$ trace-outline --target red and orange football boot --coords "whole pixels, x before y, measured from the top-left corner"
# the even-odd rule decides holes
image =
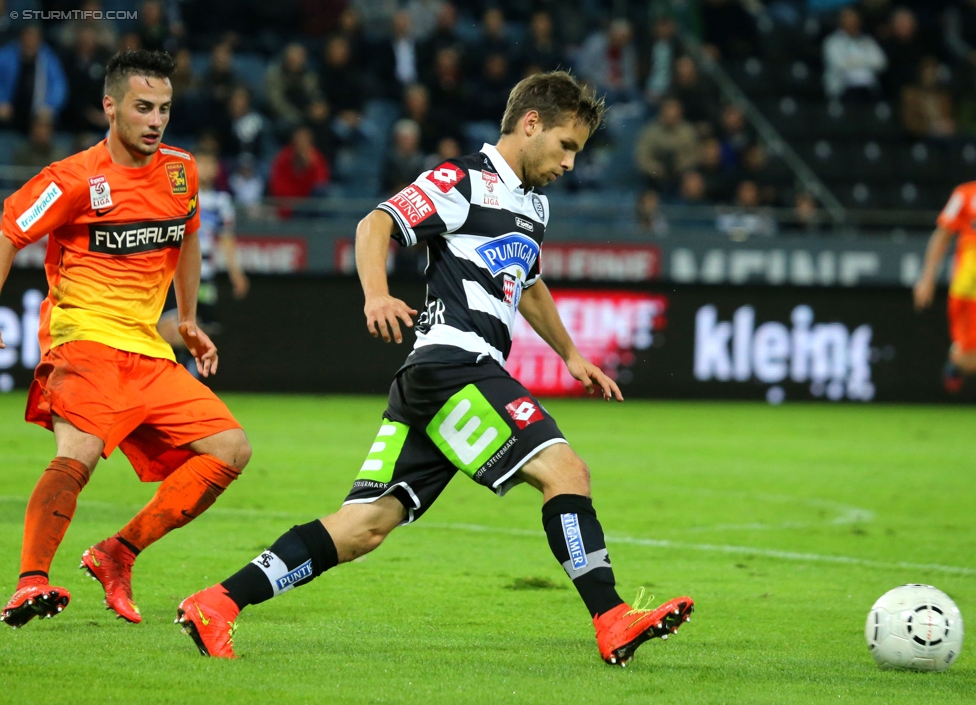
[[[51,586],[46,578],[38,576],[17,590],[0,613],[0,621],[16,629],[24,625],[36,616],[49,618],[61,613],[70,601],[70,593],[66,588]]]
[[[141,622],[141,614],[133,600],[131,584],[131,574],[136,555],[115,537],[111,537],[87,549],[83,554],[79,568],[86,570],[89,575],[101,584],[105,592],[105,604],[121,618],[133,623]]]
[[[649,639],[656,638],[666,639],[672,634],[676,634],[680,625],[689,621],[695,605],[692,598],[685,596],[674,598],[654,609],[639,607],[644,593],[642,588],[633,608],[624,603],[593,619],[600,653],[605,662],[611,665],[625,666],[639,646]]]
[[[179,605],[175,622],[183,626],[183,631],[193,639],[202,655],[223,658],[238,658],[233,649],[233,639],[236,628],[236,618],[240,611],[236,604],[227,594],[226,590],[219,584],[196,593],[185,599]]]

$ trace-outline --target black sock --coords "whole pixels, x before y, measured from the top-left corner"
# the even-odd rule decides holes
[[[242,609],[247,605],[260,603],[297,586],[306,584],[322,573],[339,564],[337,550],[331,537],[319,520],[294,527],[283,535],[267,550],[242,569],[222,583],[230,598]]]
[[[598,520],[590,498],[579,495],[563,494],[552,498],[542,506],[543,523],[551,551],[563,566],[590,612],[591,616],[602,614],[623,603],[615,589],[615,580],[606,546],[602,528]]]

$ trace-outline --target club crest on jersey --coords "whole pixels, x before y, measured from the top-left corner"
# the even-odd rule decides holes
[[[114,205],[112,200],[110,187],[104,174],[88,178],[90,189],[90,201],[92,210],[98,210],[108,208]]]
[[[475,248],[493,276],[505,273],[521,280],[525,280],[539,256],[540,252],[540,247],[534,240],[520,233],[510,233],[503,236],[490,240]]]
[[[442,193],[447,193],[466,177],[466,172],[460,168],[448,162],[445,162],[431,171],[426,178],[438,188]]]
[[[167,174],[171,187],[172,194],[184,194],[188,193],[188,187],[186,174],[183,163],[169,163],[165,165]]]
[[[544,206],[541,199],[537,194],[532,194],[532,203],[535,210],[541,220],[545,221],[545,211]]]
[[[522,283],[517,279],[505,274],[503,283],[504,303],[512,308],[517,309],[520,299],[522,291]]]

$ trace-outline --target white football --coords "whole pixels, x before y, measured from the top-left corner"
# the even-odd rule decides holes
[[[964,631],[961,613],[951,598],[939,589],[928,585],[908,584],[891,590],[878,599],[868,614],[865,633],[869,649],[874,659],[880,667],[926,671],[942,671],[948,669],[958,657],[963,644]]]

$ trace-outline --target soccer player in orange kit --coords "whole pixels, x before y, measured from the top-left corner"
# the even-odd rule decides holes
[[[952,344],[943,374],[945,388],[952,393],[959,392],[964,376],[976,374],[976,225],[976,181],[957,186],[937,221],[937,227],[930,238],[921,275],[914,288],[915,307],[920,310],[928,307],[932,303],[938,274],[952,238],[958,234],[953,272],[949,290],[948,309],[949,326]]]
[[[0,620],[16,629],[36,616],[54,616],[69,604],[69,590],[49,584],[49,566],[75,512],[77,497],[88,481],[98,459],[120,447],[142,481],[162,481],[153,499],[119,532],[84,551],[81,565],[104,586],[107,606],[130,623],[142,620],[131,593],[131,570],[138,552],[206,510],[245,467],[252,453],[244,432],[224,404],[206,387],[175,362],[173,351],[155,330],[170,283],[176,281],[180,333],[204,378],[218,370],[217,349],[195,322],[201,258],[198,239],[197,172],[192,155],[161,144],[172,101],[173,59],[166,53],[140,50],[117,53],[106,66],[104,108],[111,125],[106,139],[89,149],[49,166],[5,201],[0,240],[0,289],[18,249],[49,234],[45,268],[50,290],[42,307],[39,334],[42,357],[27,399],[26,420],[53,430],[58,452],[35,486],[27,506],[19,579],[16,591],[0,613]]]

